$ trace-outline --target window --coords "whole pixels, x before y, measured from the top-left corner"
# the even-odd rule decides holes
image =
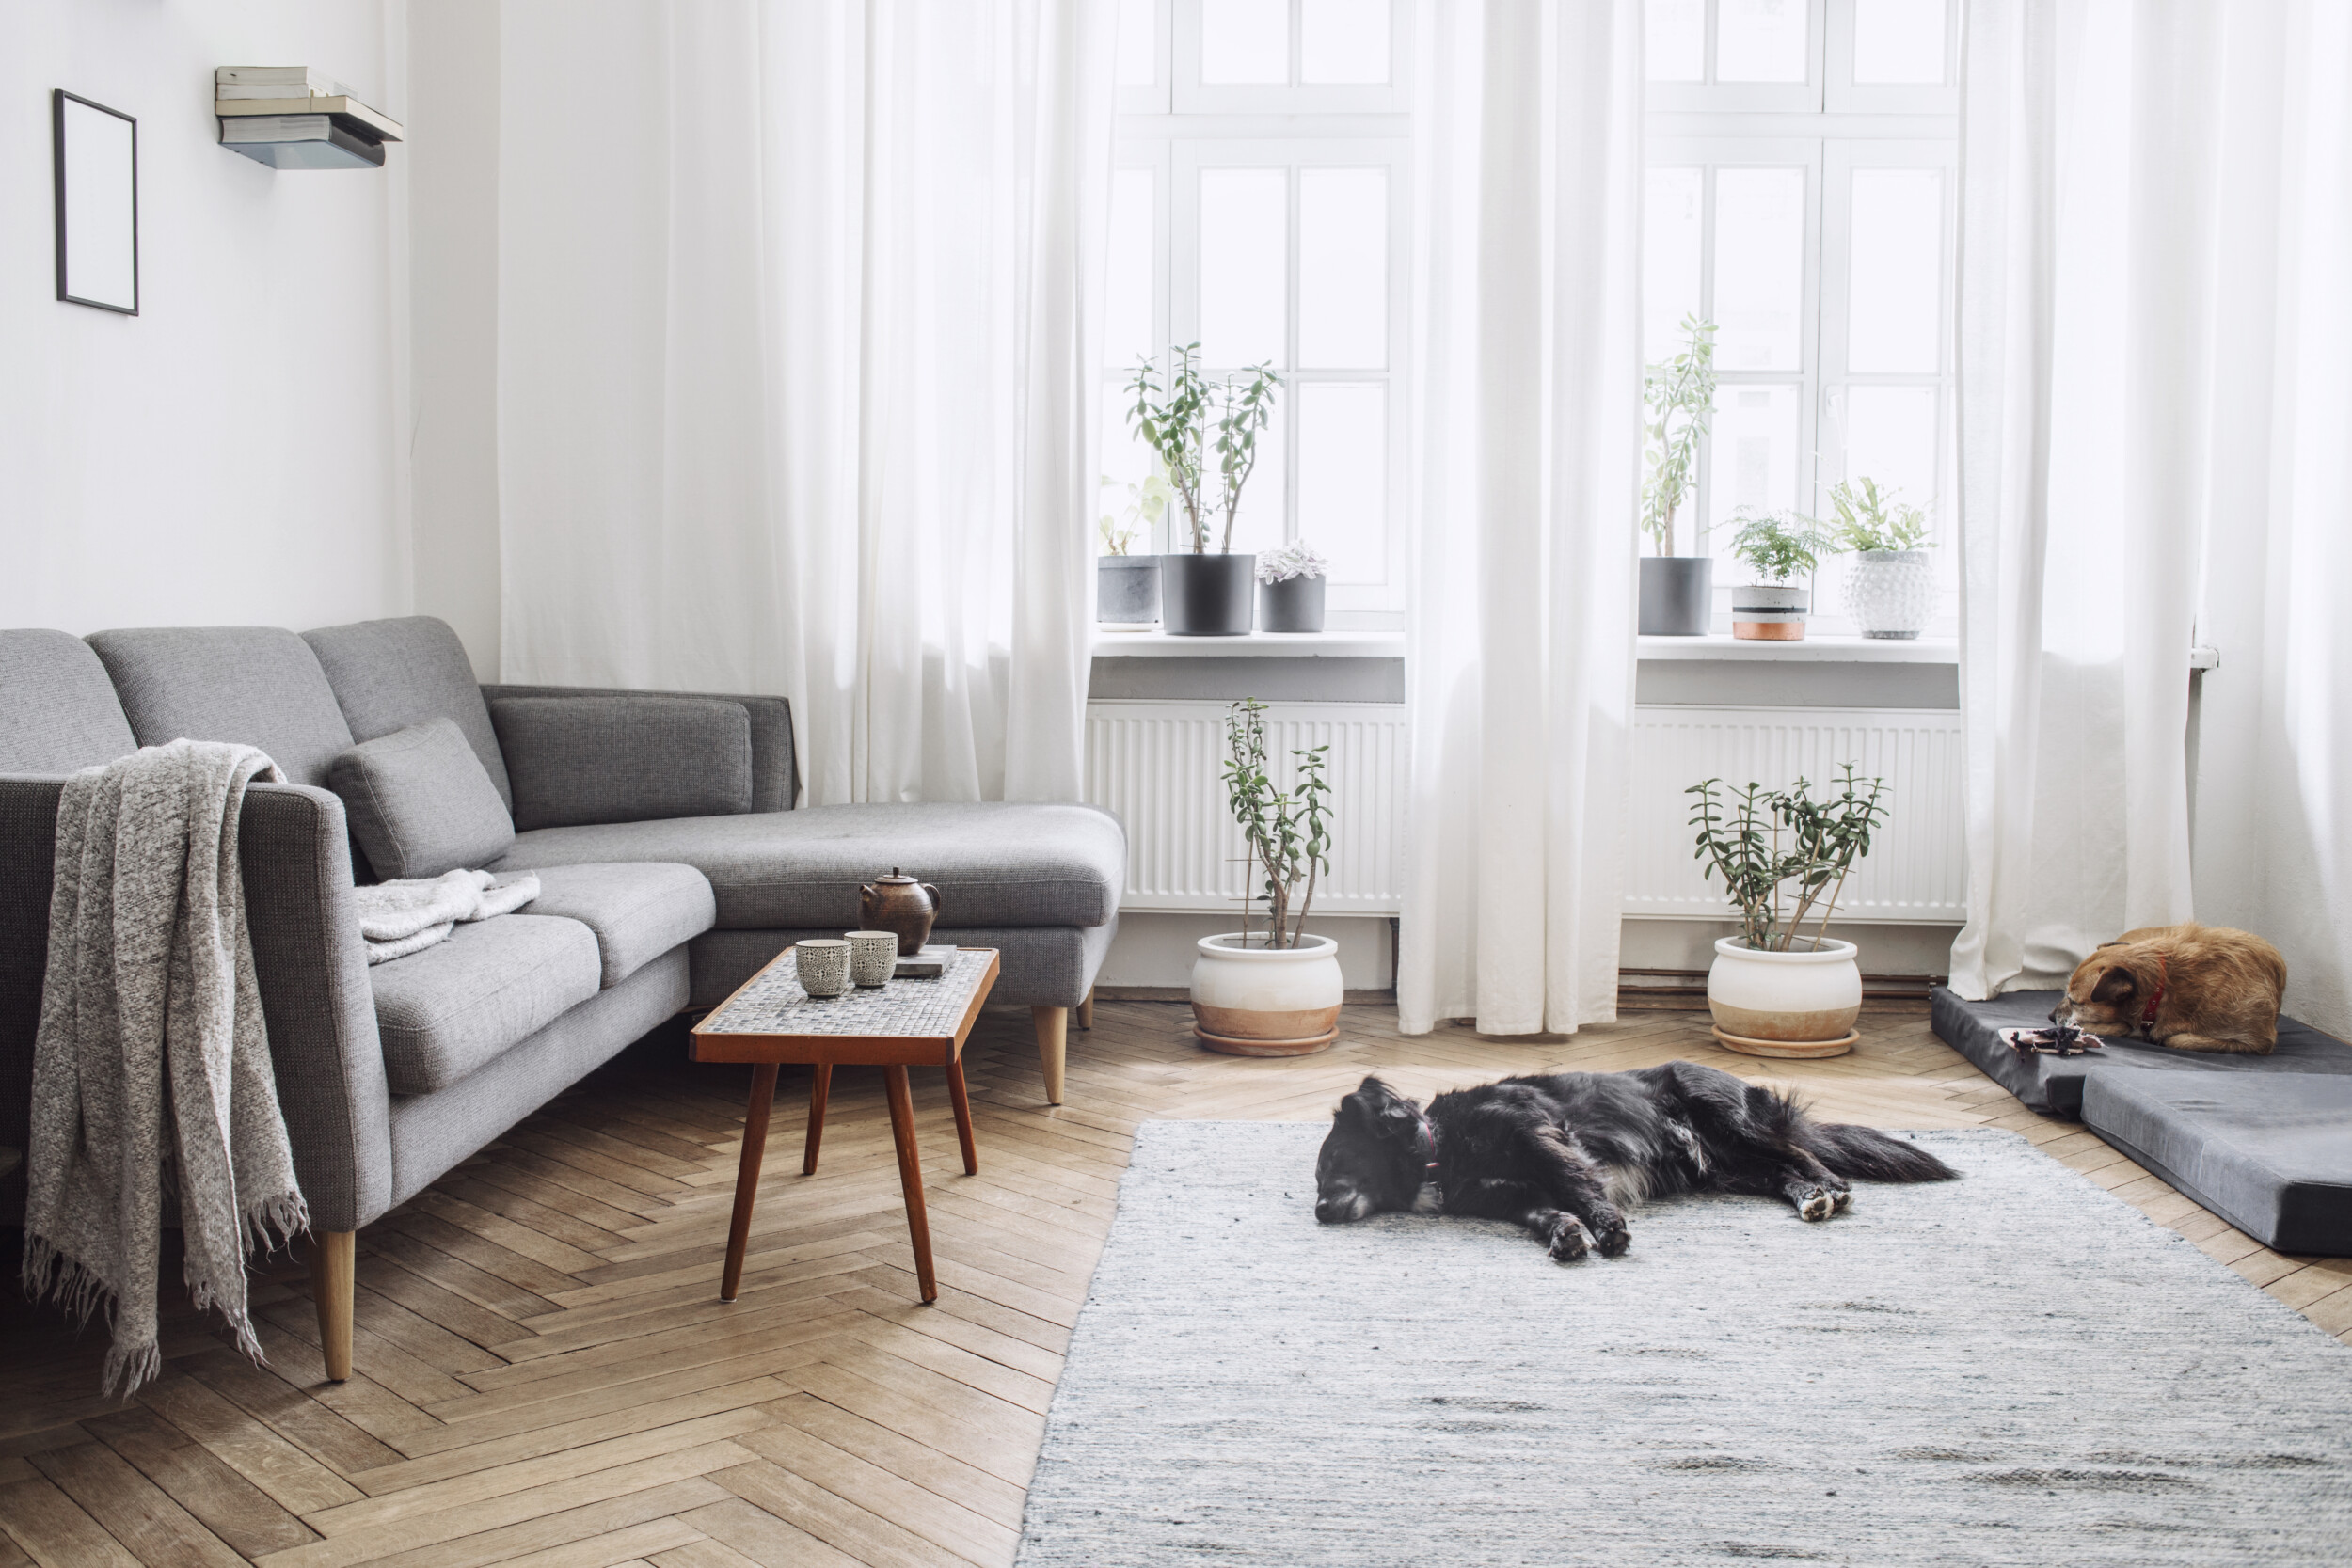
[[[1949,546],[1955,478],[1952,339],[1957,148],[1957,0],[1646,0],[1649,141],[1645,236],[1644,357],[1671,355],[1686,313],[1716,322],[1717,404],[1688,522],[1678,519],[1677,549],[1716,555],[1718,630],[1728,630],[1728,589],[1746,574],[1726,553],[1738,513],[1788,510],[1826,516],[1832,484],[1867,474],[1929,513],[1939,546]],[[1839,594],[1845,562],[1833,557],[1816,577],[1814,626],[1824,633],[1851,631]],[[1934,551],[1945,600],[1930,635],[1950,635],[1957,624],[1957,552]]]
[[[1111,208],[1103,442],[1107,510],[1148,471],[1149,458],[1127,427],[1127,381],[1146,356],[1166,372],[1169,344],[1199,342],[1204,371],[1215,380],[1248,365],[1271,362],[1285,383],[1233,531],[1232,548],[1251,552],[1304,538],[1330,559],[1330,625],[1364,630],[1402,625],[1409,227],[1408,91],[1403,70],[1409,0],[1122,0],[1119,46],[1119,151]],[[1165,518],[1151,547],[1176,548],[1179,531]]]

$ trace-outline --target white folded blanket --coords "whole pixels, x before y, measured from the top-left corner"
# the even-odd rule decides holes
[[[401,879],[355,888],[354,896],[371,966],[416,954],[450,937],[455,924],[470,923],[510,913],[539,897],[541,888],[536,874],[521,873],[495,876],[487,871],[458,869],[437,878]]]

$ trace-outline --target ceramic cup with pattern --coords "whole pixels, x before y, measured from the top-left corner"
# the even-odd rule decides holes
[[[804,939],[795,945],[797,977],[803,990],[812,998],[829,998],[840,996],[849,984],[850,964],[850,942],[841,939]]]
[[[850,976],[856,987],[880,988],[893,977],[898,955],[898,934],[894,931],[851,930],[844,933],[850,951]]]

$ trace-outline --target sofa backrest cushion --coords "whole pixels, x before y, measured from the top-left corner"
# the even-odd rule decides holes
[[[436,617],[419,616],[362,622],[302,633],[317,657],[356,742],[364,743],[438,717],[453,721],[471,747],[502,802],[512,811],[513,799],[508,772],[488,711],[464,647],[453,628]]]
[[[492,718],[509,763],[516,830],[739,814],[752,809],[753,756],[750,718],[741,703],[678,696],[594,695],[574,697],[498,697],[491,704]]]
[[[139,746],[104,667],[88,644],[64,631],[42,629],[0,630],[0,773],[62,775],[124,756]]]
[[[181,738],[247,744],[266,752],[292,783],[325,788],[331,759],[353,744],[353,736],[317,659],[307,643],[289,629],[262,627],[176,627],[108,630],[87,639],[107,670],[136,740],[144,747]]]
[[[344,801],[350,831],[376,875],[388,879],[439,877],[454,869],[485,867],[512,847],[516,834],[509,812],[469,743],[453,720],[438,718],[358,744],[337,755],[330,767],[330,786]]]

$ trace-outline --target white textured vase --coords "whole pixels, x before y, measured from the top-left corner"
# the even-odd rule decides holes
[[[1893,640],[1916,639],[1927,626],[1934,600],[1934,574],[1926,549],[1890,551],[1855,551],[1845,579],[1844,596],[1848,610],[1863,638]]]
[[[1335,1039],[1343,985],[1334,940],[1307,934],[1295,948],[1266,949],[1263,931],[1250,933],[1248,947],[1238,931],[1200,939],[1190,988],[1197,1035],[1205,1047],[1228,1053],[1252,1055],[1299,1055],[1327,1049]]]
[[[1840,1054],[1850,1049],[1862,1001],[1862,983],[1853,944],[1833,939],[1787,952],[1752,949],[1740,936],[1718,940],[1707,985],[1717,1037],[1729,1049],[1753,1055],[1804,1057]]]

